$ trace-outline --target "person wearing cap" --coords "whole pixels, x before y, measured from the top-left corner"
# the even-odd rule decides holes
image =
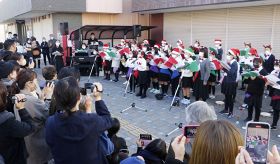
[[[139,91],[136,95],[136,96],[141,98],[142,99],[147,97],[146,93],[148,88],[149,79],[148,75],[148,71],[147,62],[145,58],[145,51],[141,51],[143,52],[138,53],[137,59],[135,63],[135,66],[134,71],[138,72],[138,77],[137,81],[139,85]]]
[[[182,104],[186,105],[190,104],[190,90],[193,86],[193,72],[190,70],[186,68],[188,67],[183,67],[182,69],[181,67],[182,77],[182,81],[183,99],[181,101]],[[188,48],[184,50],[184,58],[182,62],[185,64],[185,63],[190,64],[193,62],[192,56],[194,56],[194,52],[192,48]]]
[[[221,91],[225,96],[225,106],[224,110],[220,111],[220,114],[228,114],[228,117],[229,119],[233,117],[234,99],[235,94],[236,96],[236,92],[237,82],[236,82],[238,71],[238,64],[236,60],[237,57],[240,53],[241,52],[237,49],[233,48],[228,50],[227,58],[227,62],[230,67],[229,69],[227,68],[223,68],[224,74],[224,76],[221,87]]]
[[[274,69],[275,57],[272,53],[272,49],[271,45],[264,45],[265,51],[265,60],[263,64],[263,67],[269,72],[267,73],[271,73],[273,70]]]
[[[203,100],[201,101],[206,101],[209,97],[208,84],[208,80],[210,76],[211,69],[210,66],[211,64],[208,58],[208,49],[205,47],[199,49],[199,57],[197,60],[200,66],[199,72],[196,72],[194,76],[194,91],[193,93],[195,97],[196,101]]]
[[[254,107],[255,109],[255,113],[254,122],[259,122],[259,121],[261,110],[263,95],[266,81],[262,78],[260,76],[259,72],[255,71],[252,71],[248,73],[249,78],[248,82],[248,86],[245,93],[245,98],[244,102],[248,105],[248,115],[246,119],[243,121],[247,122],[252,120],[252,118]]]
[[[104,54],[106,55],[102,57],[101,55],[102,59],[103,57],[103,64],[102,62],[104,72],[104,76],[105,76],[104,80],[110,80],[111,68],[112,61],[111,63],[112,58],[108,55],[107,51],[109,51],[109,46],[108,44],[104,44],[103,47],[103,51],[98,54]]]
[[[210,93],[209,98],[211,99],[215,99],[215,88],[216,90],[215,86],[217,79],[218,74],[220,70],[220,64],[219,59],[218,61],[216,57],[217,55],[217,50],[216,52],[215,48],[209,47],[209,59],[211,63],[211,71],[210,76],[208,80],[209,86],[209,95]]]
[[[158,78],[159,73],[159,69],[157,65],[154,60],[158,58],[159,57],[159,53],[160,47],[157,43],[156,46],[155,44],[152,50],[151,55],[152,56],[147,55],[147,59],[149,60],[149,75],[151,79],[153,88],[150,91],[150,93],[159,94],[160,92]]]

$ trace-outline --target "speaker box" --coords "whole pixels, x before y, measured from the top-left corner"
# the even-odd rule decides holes
[[[61,35],[68,35],[69,33],[68,22],[62,22],[64,23],[60,23],[60,31]]]

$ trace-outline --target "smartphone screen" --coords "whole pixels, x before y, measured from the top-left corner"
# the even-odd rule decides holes
[[[142,146],[147,146],[152,140],[152,135],[150,134],[140,134],[140,138],[142,142],[142,144],[141,142]]]
[[[192,125],[190,126],[185,126],[184,129],[184,136],[187,138],[195,138],[197,131],[199,127],[198,125]]]
[[[255,164],[266,164],[267,160],[267,154],[269,146],[270,132],[270,125],[266,123],[256,122],[249,122],[248,124],[247,122],[246,139],[246,149],[250,155],[250,156]]]
[[[92,93],[92,89],[93,83],[85,83],[84,86],[85,86],[86,94],[89,95]]]

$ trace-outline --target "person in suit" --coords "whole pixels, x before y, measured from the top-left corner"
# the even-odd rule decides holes
[[[236,60],[236,58],[240,53],[241,52],[237,49],[233,48],[229,50],[228,51],[227,58],[227,62],[230,67],[229,69],[223,68],[224,74],[224,76],[221,87],[221,91],[225,96],[225,106],[224,110],[221,111],[220,114],[228,114],[228,117],[229,119],[233,117],[234,98],[234,97],[236,94],[236,89],[237,85],[236,82],[238,71],[238,64]]]
[[[271,45],[264,45],[265,51],[265,60],[263,66],[269,74],[270,73],[274,70],[274,68],[275,56],[273,55],[271,49],[272,51],[272,49]]]

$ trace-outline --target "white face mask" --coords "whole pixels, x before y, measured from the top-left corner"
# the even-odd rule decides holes
[[[122,41],[121,43],[122,47],[124,44]]]
[[[199,46],[196,42],[196,44],[194,44],[194,47],[198,47]]]
[[[217,44],[214,46],[217,48],[221,47]]]
[[[55,39],[53,38],[55,37],[50,37],[51,40]]]
[[[57,48],[59,45],[60,47],[60,43],[56,43]]]
[[[47,40],[44,39],[41,41],[45,42]]]
[[[147,51],[147,47],[143,47],[142,49],[145,53]]]
[[[174,58],[177,58],[177,55],[176,54],[172,54],[173,59]]]
[[[267,55],[270,55],[272,53],[269,51],[265,51],[266,56]]]
[[[233,58],[229,55],[227,55],[227,60],[229,63],[232,59]]]
[[[274,70],[279,71],[279,67],[275,66],[274,69]]]
[[[82,49],[86,49],[86,46],[82,46]]]
[[[180,43],[177,42],[177,46],[180,46]]]

